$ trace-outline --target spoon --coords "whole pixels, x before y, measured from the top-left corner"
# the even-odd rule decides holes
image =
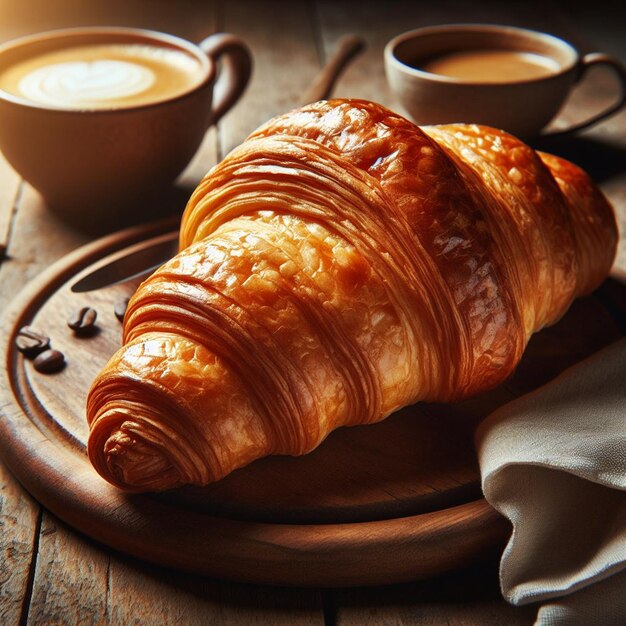
[[[301,105],[307,104],[328,98],[332,92],[337,81],[342,73],[349,64],[359,53],[365,49],[366,45],[363,38],[354,34],[349,34],[344,36],[339,40],[335,52],[316,76],[309,87],[305,92],[301,99]]]

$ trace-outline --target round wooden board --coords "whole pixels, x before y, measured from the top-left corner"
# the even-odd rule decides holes
[[[92,379],[120,344],[121,326],[113,314],[114,303],[134,290],[138,284],[128,283],[82,294],[69,291],[75,280],[114,258],[176,234],[172,221],[134,228],[101,239],[66,256],[26,287],[9,307],[0,332],[5,367],[1,389],[0,452],[12,472],[43,505],[78,530],[114,548],[156,563],[214,576],[258,583],[328,586],[390,583],[434,575],[466,564],[507,540],[508,524],[481,498],[478,469],[473,446],[473,431],[478,421],[499,405],[543,383],[567,367],[622,336],[624,288],[610,280],[593,296],[576,302],[560,323],[534,337],[514,377],[492,392],[456,405],[417,405],[404,409],[378,425],[339,429],[309,456],[264,458],[206,488],[184,488],[162,494],[126,495],[102,480],[91,467],[84,452],[88,432],[84,412],[86,394]],[[27,323],[50,335],[54,347],[66,353],[67,367],[55,375],[38,374],[14,347],[15,333]],[[85,339],[75,336],[65,324],[70,313],[87,304],[98,310],[98,333]]]

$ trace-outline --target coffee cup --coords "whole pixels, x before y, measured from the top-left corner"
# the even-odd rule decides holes
[[[589,127],[619,110],[626,103],[626,71],[620,61],[612,56],[595,52],[582,55],[569,43],[555,36],[518,27],[477,24],[452,24],[420,28],[397,36],[388,43],[384,52],[386,76],[392,90],[412,120],[422,125],[460,122],[483,124],[499,128],[525,139],[536,137],[557,115],[574,85],[580,82],[592,66],[604,65],[613,70],[619,82],[620,94],[618,100],[599,113],[558,133],[570,133]]]
[[[214,34],[197,45],[172,35],[142,29],[103,27],[88,27],[57,30],[20,38],[0,46],[0,149],[17,172],[44,196],[50,206],[71,216],[86,213],[125,211],[172,183],[194,156],[209,126],[216,123],[240,97],[248,82],[251,70],[251,57],[247,47],[238,37],[224,33]]]

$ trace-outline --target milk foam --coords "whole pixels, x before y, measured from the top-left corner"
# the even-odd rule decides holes
[[[126,61],[102,59],[90,62],[67,62],[43,66],[25,75],[18,84],[18,88],[23,96],[33,101],[55,106],[74,106],[87,105],[96,101],[115,100],[140,94],[151,88],[156,79],[154,72],[145,66]]]
[[[0,71],[0,89],[35,103],[56,108],[69,109],[108,109],[137,106],[158,102],[179,96],[198,86],[205,75],[200,62],[192,56],[176,49],[145,44],[110,43],[68,47],[53,50],[28,57]]]

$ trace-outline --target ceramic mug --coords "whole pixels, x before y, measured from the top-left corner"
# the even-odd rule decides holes
[[[589,127],[619,110],[626,103],[626,71],[619,60],[608,55],[595,52],[581,56],[573,46],[558,37],[530,30],[507,26],[476,24],[454,24],[421,28],[401,34],[388,42],[384,53],[386,74],[392,90],[404,108],[417,124],[432,124],[462,122],[483,124],[503,129],[522,138],[531,138],[538,135],[558,113],[574,85],[582,79],[590,67],[604,65],[612,69],[619,80],[620,94],[618,100],[602,112],[559,133],[569,133]],[[442,75],[419,69],[420,65],[444,55],[481,50],[499,50],[540,55],[552,63],[553,68],[536,78],[495,82],[486,82],[476,78],[464,79]]]
[[[90,27],[58,30],[20,38],[0,46],[0,72],[34,56],[78,46],[138,44],[182,52],[194,61],[198,76],[192,87],[180,94],[133,106],[116,105],[111,108],[72,109],[39,103],[0,89],[0,149],[17,172],[43,195],[49,204],[63,213],[73,214],[92,211],[120,211],[172,182],[191,160],[210,125],[216,123],[240,97],[248,82],[251,71],[251,57],[247,46],[236,36],[224,33],[214,34],[197,45],[172,35],[142,29],[103,27]]]

